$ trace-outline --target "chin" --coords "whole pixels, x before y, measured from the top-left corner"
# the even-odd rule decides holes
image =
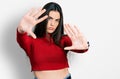
[[[48,31],[49,34],[50,32],[50,34],[54,32],[55,31]]]
[[[48,32],[46,33],[52,34],[54,32]]]

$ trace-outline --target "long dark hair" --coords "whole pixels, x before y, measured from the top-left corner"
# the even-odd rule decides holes
[[[59,4],[58,4],[54,2],[50,2],[48,3],[42,8],[47,10],[46,11],[46,12],[39,17],[38,19],[44,16],[49,14],[50,11],[58,11],[60,14],[60,20],[58,26],[55,31],[51,34],[51,36],[53,39],[56,45],[60,46],[60,40],[63,34],[63,15],[62,10]],[[44,36],[46,33],[46,28],[48,21],[47,19],[41,22],[36,25],[34,31],[35,35],[39,38]]]

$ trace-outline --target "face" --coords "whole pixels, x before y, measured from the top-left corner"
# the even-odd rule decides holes
[[[53,33],[56,29],[59,23],[60,19],[60,13],[57,11],[50,11],[49,14],[48,18],[47,29],[46,28],[47,33]]]

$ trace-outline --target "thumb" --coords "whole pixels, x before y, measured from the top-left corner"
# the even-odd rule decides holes
[[[29,31],[30,36],[34,38],[35,39],[36,39],[36,35],[31,31]]]
[[[65,47],[64,50],[71,50],[71,47]]]

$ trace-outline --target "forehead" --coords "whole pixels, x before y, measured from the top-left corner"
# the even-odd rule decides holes
[[[60,13],[57,11],[50,11],[49,14],[49,16],[55,19],[60,19]]]

